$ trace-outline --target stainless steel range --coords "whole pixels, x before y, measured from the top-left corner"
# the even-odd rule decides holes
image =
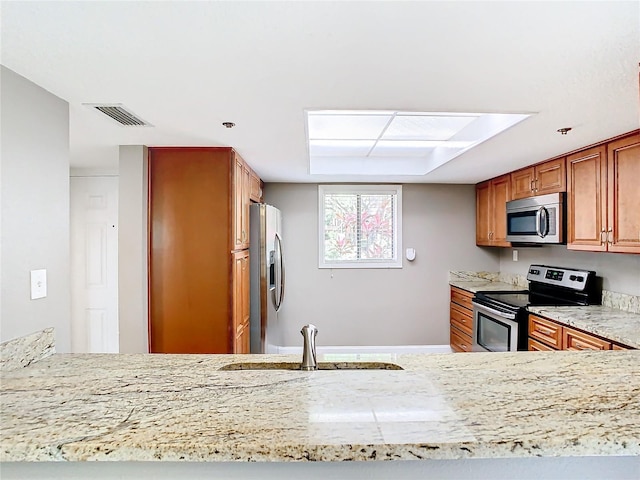
[[[473,300],[474,311],[473,332],[473,351],[488,351],[495,352],[527,350],[528,324],[528,314],[525,308],[530,305],[543,306],[556,306],[600,304],[602,292],[601,279],[592,271],[540,265],[531,265],[528,272],[529,290],[515,291],[493,291],[477,292]]]

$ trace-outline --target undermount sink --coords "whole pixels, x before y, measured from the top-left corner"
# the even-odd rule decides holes
[[[317,370],[405,370],[397,364],[384,362],[319,362]],[[223,366],[218,370],[228,371],[251,370],[301,370],[301,364],[294,362],[243,362],[241,363],[234,363]]]

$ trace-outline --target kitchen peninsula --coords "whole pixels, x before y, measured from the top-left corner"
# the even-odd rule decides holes
[[[5,471],[28,476],[29,468],[42,468],[42,464],[22,462],[322,462],[400,460],[426,460],[467,461],[477,459],[536,461],[541,479],[555,468],[531,457],[564,457],[571,468],[594,468],[588,462],[609,467],[610,478],[629,478],[630,469],[640,469],[640,351],[613,351],[609,352],[539,352],[408,355],[360,355],[359,361],[383,361],[397,364],[405,370],[337,370],[306,372],[291,370],[220,370],[237,362],[300,362],[299,356],[267,355],[190,355],[54,354],[29,366],[2,372],[0,459]],[[399,462],[415,472],[419,462]],[[323,362],[347,361],[326,355]]]

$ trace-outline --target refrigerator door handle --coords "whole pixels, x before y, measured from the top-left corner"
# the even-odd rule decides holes
[[[282,241],[278,233],[276,233],[276,242],[278,254],[279,267],[279,289],[278,302],[276,310],[279,310],[282,304],[284,298],[285,286],[285,267],[284,258],[283,254]]]

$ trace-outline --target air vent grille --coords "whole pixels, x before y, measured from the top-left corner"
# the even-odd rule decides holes
[[[137,116],[130,112],[120,105],[91,105],[92,107],[110,117],[119,123],[126,126],[150,126],[150,124],[137,117]]]

